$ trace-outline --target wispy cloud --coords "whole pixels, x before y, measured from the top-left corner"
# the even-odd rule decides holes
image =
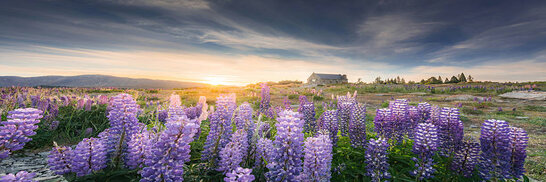
[[[347,73],[352,81],[361,78],[369,82],[376,76],[386,77],[400,75],[413,76],[446,72],[475,71],[476,78],[493,78],[494,69],[511,71],[500,65],[525,64],[518,68],[534,70],[527,73],[515,71],[498,77],[504,79],[507,74],[518,79],[544,78],[544,72],[534,69],[545,62],[540,52],[546,50],[546,12],[541,4],[514,9],[511,1],[499,2],[499,6],[477,8],[472,0],[457,3],[445,2],[351,2],[286,3],[275,1],[253,1],[161,0],[155,1],[133,0],[106,0],[83,3],[60,0],[56,1],[22,2],[0,2],[0,21],[5,26],[0,26],[0,66],[9,70],[1,74],[26,75],[96,73],[136,77],[149,75],[158,78],[189,80],[202,80],[206,77],[218,77],[222,75],[235,83],[288,79],[303,79],[312,72]]]

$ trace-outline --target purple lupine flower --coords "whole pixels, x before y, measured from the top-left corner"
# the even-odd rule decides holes
[[[127,148],[126,165],[131,169],[135,169],[144,167],[145,158],[147,146],[152,145],[154,144],[150,142],[150,133],[146,130],[141,131],[143,132],[137,133],[136,133],[130,136]]]
[[[86,99],[84,106],[86,112],[87,111],[91,111],[91,107],[93,103],[93,100],[89,99]]]
[[[166,122],[166,118],[168,117],[168,110],[166,109],[158,109],[156,114],[157,120],[157,121],[162,122]]]
[[[77,109],[83,109],[84,108],[85,100],[83,99],[79,99],[77,102]]]
[[[60,122],[57,120],[53,121],[52,121],[49,126],[49,130],[51,130],[52,131],[57,129],[59,125]]]
[[[298,112],[302,112],[303,106],[304,105],[308,103],[307,97],[305,95],[301,95],[300,94],[299,99],[300,104],[298,108]]]
[[[338,126],[339,128],[338,122],[338,118],[337,114],[338,114],[337,110],[328,110],[323,113],[321,120],[322,126],[319,128],[328,132],[330,138],[333,145],[336,146],[338,139],[338,134],[337,136],[338,130]]]
[[[54,141],[54,146],[50,152],[49,156],[48,157],[48,164],[50,167],[51,171],[54,171],[56,175],[61,175],[69,173],[72,171],[71,163],[72,157],[72,149],[69,147],[63,147],[65,146],[59,147]]]
[[[429,119],[427,121],[428,123],[437,124],[439,122],[441,113],[441,108],[437,106],[431,106],[430,115]]]
[[[351,143],[354,148],[358,147],[362,148],[365,147],[366,143],[366,106],[364,105],[354,104],[350,111],[350,115],[348,133],[350,140],[351,138]]]
[[[528,138],[527,133],[523,129],[515,127],[510,127],[510,144],[511,158],[510,156],[511,162],[510,161],[511,166],[509,172],[512,178],[514,178],[519,179],[525,172],[524,164],[526,156],[526,148],[528,144]]]
[[[181,106],[181,99],[179,95],[175,94],[171,94],[171,95],[169,99],[169,108],[175,106]]]
[[[510,130],[507,121],[490,119],[485,121],[481,129],[480,144],[481,142],[481,156],[480,154],[481,161],[479,162],[480,170],[480,175],[483,179],[488,180],[494,178],[500,180],[505,178],[509,176],[510,160],[511,153],[510,148]]]
[[[182,106],[178,106],[172,105],[168,107],[168,115],[166,119],[164,120],[167,122],[174,122],[179,120],[179,117],[187,117]]]
[[[386,109],[378,109],[376,113],[376,117],[374,118],[374,122],[375,132],[380,136],[387,139],[388,140],[393,135],[395,124],[393,121],[392,117],[392,113],[391,109],[384,108]]]
[[[161,132],[157,141],[154,141],[152,146],[148,147],[148,153],[146,154],[145,165],[141,172],[142,177],[141,182],[166,181],[183,181],[183,177],[184,169],[183,170],[184,163],[190,160],[190,144],[193,140],[194,136],[197,131],[198,126],[193,122],[187,121],[183,121],[181,122],[167,122],[165,125],[165,130]]]
[[[428,102],[418,103],[417,109],[419,113],[421,116],[421,121],[419,123],[423,122],[429,119],[431,114],[431,108],[432,110],[431,104],[427,103]]]
[[[42,110],[40,111],[46,112],[50,104],[48,99],[43,99],[39,101],[38,101],[37,105],[37,109]]]
[[[107,118],[109,119],[110,123],[110,128],[108,138],[106,139],[106,143],[109,153],[115,151],[113,158],[116,159],[122,159],[122,154],[126,149],[126,145],[129,140],[129,136],[139,132],[143,124],[138,121],[137,114],[139,107],[134,99],[128,94],[120,94],[113,97],[109,104],[109,110]]]
[[[302,105],[301,111],[299,111],[303,116],[303,120],[305,121],[304,128],[304,132],[312,132],[312,133],[316,132],[317,129],[315,115],[315,107],[313,102],[309,102],[309,103]]]
[[[93,128],[86,128],[85,132],[84,133],[85,136],[88,136],[92,134],[93,130]]]
[[[463,131],[464,127],[462,122],[459,117],[459,110],[456,108],[449,108],[445,107],[441,109],[440,120],[434,124],[438,127],[439,133],[438,131],[439,136],[441,152],[443,156],[451,156],[454,151],[459,145],[463,138]]]
[[[190,107],[186,108],[183,110],[185,115],[190,119],[197,119],[197,117],[199,117],[201,109],[202,109],[201,106],[197,105],[198,106]]]
[[[383,179],[389,179],[391,176],[389,172],[388,173],[389,165],[387,161],[388,157],[387,158],[388,153],[387,152],[389,145],[386,139],[381,137],[377,139],[370,139],[367,148],[365,155],[367,167],[366,165],[366,175],[370,177],[372,182],[379,182]]]
[[[226,174],[226,176],[224,179],[225,182],[250,182],[254,181],[255,177],[251,174],[252,170],[252,169],[243,168],[241,167],[237,167],[237,168]]]
[[[271,154],[272,162],[267,165],[268,170],[270,171],[265,174],[269,181],[291,181],[297,178],[300,174],[302,170],[302,163],[301,159],[303,156],[303,146],[304,134],[302,133],[304,121],[300,120],[301,116],[298,112],[288,111],[282,111],[277,120],[276,126],[277,130],[277,134],[273,143],[275,147],[273,154]]]
[[[7,121],[1,121],[2,126],[0,126],[0,160],[8,157],[11,152],[22,149],[24,145],[28,142],[32,140],[30,137],[36,134],[35,130],[39,127],[37,125],[42,117],[42,111],[32,108],[27,108],[23,109],[17,109],[8,112]]]
[[[84,176],[90,174],[91,172],[98,171],[106,167],[107,158],[106,146],[103,140],[96,138],[85,138],[80,142],[72,152],[72,162],[71,164],[72,168],[72,172],[76,173],[77,176]]]
[[[255,166],[257,167],[265,164],[270,162],[273,160],[270,156],[272,153],[273,155],[274,149],[273,144],[271,140],[267,138],[260,138],[257,143],[256,147],[255,162]]]
[[[24,108],[25,106],[25,98],[22,97],[24,96],[19,95],[19,97],[17,99],[17,103],[19,108]]]
[[[262,114],[270,118],[273,118],[273,111],[271,107],[270,101],[271,99],[270,92],[270,88],[266,83],[262,83],[261,86],[261,97],[260,108],[258,112],[258,114]]]
[[[251,138],[254,134],[255,124],[252,117],[253,111],[252,107],[249,103],[245,102],[239,106],[239,108],[236,113],[235,120],[235,124],[237,129],[243,129],[247,131],[248,133],[248,142],[250,143]]]
[[[432,157],[437,150],[439,146],[438,139],[437,127],[430,123],[421,123],[417,125],[414,131],[414,139],[413,152],[418,155],[418,158],[412,158],[416,163],[416,169],[410,173],[415,176],[420,180],[426,179],[435,177],[433,175],[437,170],[433,168],[434,162]]]
[[[357,103],[355,99],[350,97],[344,96],[339,96],[337,99],[337,108],[339,120],[338,119],[339,128],[341,132],[342,136],[347,136],[348,132],[349,123],[351,110]]]
[[[0,178],[0,181],[3,182],[34,182],[33,178],[34,178],[36,174],[34,173],[29,173],[25,171],[19,171],[18,173],[14,174],[11,173],[4,176]]]
[[[216,165],[218,158],[218,154],[222,148],[224,148],[230,140],[232,129],[231,125],[232,123],[232,118],[234,111],[237,106],[235,100],[235,94],[229,95],[222,95],[218,97],[216,102],[217,110],[211,114],[209,119],[210,123],[210,130],[205,143],[201,158],[204,161],[210,161],[213,166]]]
[[[100,95],[98,100],[98,104],[103,105],[103,104],[107,104],[108,102],[108,96],[106,95]]]
[[[473,139],[469,138],[462,141],[460,146],[455,153],[452,164],[451,165],[451,170],[466,177],[470,177],[472,174],[477,163],[479,158],[478,157],[480,150],[480,146],[478,142],[477,142]]]
[[[270,132],[271,126],[267,123],[262,123],[258,128],[257,133],[260,138],[270,138],[271,133]]]
[[[412,136],[411,135],[414,125],[412,122],[409,115],[409,101],[406,99],[396,99],[395,101],[391,101],[389,108],[390,109],[392,114],[390,118],[391,119],[393,120],[394,125],[393,130],[394,128],[393,137],[399,142],[403,141],[402,140],[404,135]]]
[[[287,110],[292,110],[291,103],[289,99],[287,98],[289,97],[285,97],[283,101],[284,109]]]
[[[331,177],[330,171],[331,167],[332,155],[332,145],[328,135],[319,135],[316,137],[309,137],[305,142],[305,147],[304,151],[305,153],[304,160],[304,164],[303,172],[301,177],[307,181],[313,181],[320,182],[329,181]]]
[[[236,169],[238,167],[240,167],[240,164],[246,156],[248,152],[248,141],[247,132],[243,129],[239,129],[232,135],[231,140],[220,152],[220,158],[218,171],[222,171],[226,173]]]

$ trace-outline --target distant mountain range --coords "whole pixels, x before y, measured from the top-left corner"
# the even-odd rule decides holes
[[[73,87],[106,87],[129,88],[160,88],[164,89],[198,87],[205,86],[208,84],[192,82],[185,82],[165,80],[141,79],[103,75],[80,75],[76,76],[49,76],[29,77],[7,76],[0,76],[0,87],[19,86],[25,86],[29,87],[40,86],[50,86]]]

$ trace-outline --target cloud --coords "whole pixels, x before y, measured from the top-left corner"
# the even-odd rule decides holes
[[[432,63],[460,63],[461,61],[468,62],[486,61],[520,54],[532,54],[543,50],[543,42],[546,41],[546,17],[545,8],[534,8],[514,17],[515,20],[506,20],[505,23],[487,27],[480,31],[472,34],[466,39],[436,51],[429,53],[432,58],[428,59],[427,62]],[[537,9],[542,9],[542,11],[537,11]]]
[[[111,2],[128,5],[146,6],[159,7],[167,9],[175,10],[186,9],[210,9],[209,3],[207,1],[201,0],[155,0],[151,1],[147,0],[106,0],[107,2]]]
[[[423,37],[438,27],[442,23],[436,22],[427,22],[419,21],[410,17],[410,15],[396,15],[387,15],[375,17],[370,17],[362,24],[359,27],[358,33],[362,36],[369,37],[371,38],[370,42],[371,42],[376,46],[381,48],[388,47],[393,47],[393,44],[397,44]]]

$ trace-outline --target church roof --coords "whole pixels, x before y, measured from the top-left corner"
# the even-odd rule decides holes
[[[322,79],[335,80],[339,80],[344,79],[343,76],[344,75],[338,74],[327,74],[315,73],[318,77]]]

